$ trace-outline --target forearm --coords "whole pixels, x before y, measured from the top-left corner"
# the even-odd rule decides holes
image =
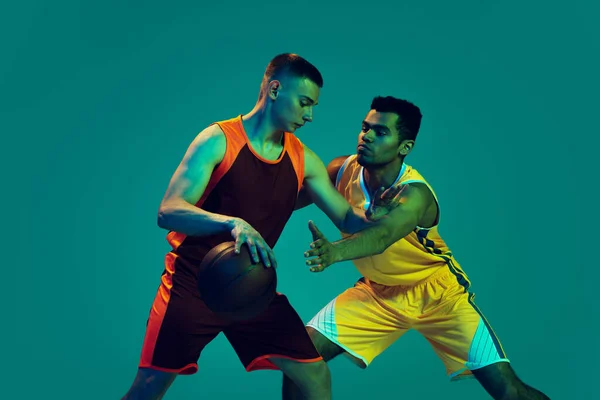
[[[335,262],[338,262],[362,258],[383,253],[391,244],[411,233],[416,223],[411,219],[398,223],[394,223],[386,216],[376,222],[376,225],[372,222],[368,228],[353,234],[344,239],[332,243],[336,251]]]
[[[341,240],[332,243],[336,251],[335,262],[339,262],[357,259],[374,255],[381,254],[388,247],[385,239],[388,234],[387,230],[382,228],[374,227],[371,229],[367,229]]]
[[[236,218],[219,214],[211,213],[182,200],[175,200],[161,206],[158,215],[158,225],[164,229],[181,233],[190,236],[208,236],[229,231],[233,229]]]

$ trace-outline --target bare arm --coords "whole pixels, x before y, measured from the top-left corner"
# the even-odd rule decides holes
[[[433,195],[426,185],[418,183],[404,185],[399,196],[400,205],[378,220],[378,223],[371,226],[344,239],[330,243],[312,222],[309,226],[313,234],[314,241],[310,250],[306,253],[306,257],[317,257],[306,263],[312,266],[311,271],[320,272],[333,263],[361,258],[382,253],[393,243],[403,238],[413,231],[423,219],[427,211],[434,201]]]
[[[308,195],[313,201],[330,219],[340,231],[350,234],[355,233],[378,223],[376,220],[367,218],[364,210],[357,208],[351,206],[348,202],[337,190],[332,184],[327,170],[321,160],[309,149],[305,145],[305,172],[304,187]],[[384,192],[380,195],[376,195],[377,200],[374,200],[371,209],[368,211],[373,211],[375,204],[384,197],[393,200],[388,203],[387,207],[380,207],[386,210],[393,208],[398,204],[396,198],[397,192],[396,188],[387,190],[388,194]]]
[[[347,201],[334,187],[330,180],[329,175],[323,163],[314,152],[305,146],[305,170],[304,187],[309,197],[330,219],[341,232],[353,233],[368,226],[370,222],[361,210],[353,209]]]
[[[221,162],[224,156],[226,147],[226,139],[218,125],[212,125],[199,133],[190,145],[184,157],[173,175],[159,208],[158,217],[158,224],[161,228],[186,234],[192,236],[205,236],[233,230],[235,218],[218,214],[211,213],[195,206],[203,194],[214,168]]]
[[[329,176],[331,183],[335,186],[336,181],[339,170],[345,161],[349,156],[341,156],[335,158],[328,164],[327,168],[327,172]],[[313,201],[304,185],[300,189],[295,207],[295,211],[296,210],[303,208],[309,205],[313,204]]]
[[[172,177],[159,209],[158,216],[158,224],[161,228],[182,233],[191,236],[206,236],[226,232],[230,232],[235,241],[235,250],[239,253],[241,246],[246,243],[253,261],[258,262],[260,257],[266,267],[278,266],[272,250],[257,231],[245,221],[240,218],[208,212],[195,206],[204,193],[214,169],[223,159],[226,149],[226,139],[220,127],[215,124],[205,129],[197,136],[189,147],[183,159]]]

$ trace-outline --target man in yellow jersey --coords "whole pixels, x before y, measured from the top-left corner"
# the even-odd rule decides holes
[[[306,326],[317,349],[326,361],[345,352],[363,368],[407,331],[412,328],[426,337],[445,366],[451,380],[474,376],[494,399],[549,399],[546,395],[522,382],[515,374],[500,343],[489,324],[473,301],[469,279],[438,232],[440,218],[439,205],[434,191],[421,175],[403,161],[412,149],[420,127],[422,115],[418,107],[407,101],[391,97],[376,97],[363,123],[356,155],[335,158],[328,166],[330,178],[340,193],[356,208],[368,209],[375,191],[398,184],[402,186],[401,205],[382,217],[377,225],[351,235],[342,232],[343,240],[330,243],[313,223],[309,222],[314,241],[305,255],[311,271],[319,272],[336,262],[352,260],[363,277],[351,288],[340,294],[322,309]],[[283,385],[284,399],[302,398],[292,382],[286,378]],[[296,210],[311,203],[301,191]]]

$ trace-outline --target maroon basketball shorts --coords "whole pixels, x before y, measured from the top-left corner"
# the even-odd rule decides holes
[[[222,332],[229,341],[247,371],[270,369],[275,370],[279,369],[269,360],[273,358],[284,358],[302,362],[316,362],[322,359],[313,344],[300,317],[289,302],[286,296],[279,293],[265,311],[253,319],[241,322],[229,322],[219,317],[209,310],[200,297],[193,278],[176,273],[177,257],[171,253],[167,257],[166,267],[148,319],[139,367],[187,375],[198,372],[198,361],[203,348]]]

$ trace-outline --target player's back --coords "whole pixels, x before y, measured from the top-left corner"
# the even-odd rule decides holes
[[[469,286],[468,278],[454,258],[449,248],[439,233],[438,228],[440,219],[438,210],[435,227],[418,227],[408,235],[389,246],[383,253],[359,259],[353,261],[356,267],[363,276],[377,283],[389,286],[406,285],[413,285],[428,278],[432,274],[441,268],[448,268],[454,273],[461,284]],[[372,200],[364,180],[364,168],[357,162],[355,154],[347,159],[340,169],[336,183],[336,188],[349,202],[352,206],[367,209]],[[404,163],[395,182],[403,184],[420,182],[426,185],[431,190],[436,202],[438,201],[434,191],[417,170]]]

